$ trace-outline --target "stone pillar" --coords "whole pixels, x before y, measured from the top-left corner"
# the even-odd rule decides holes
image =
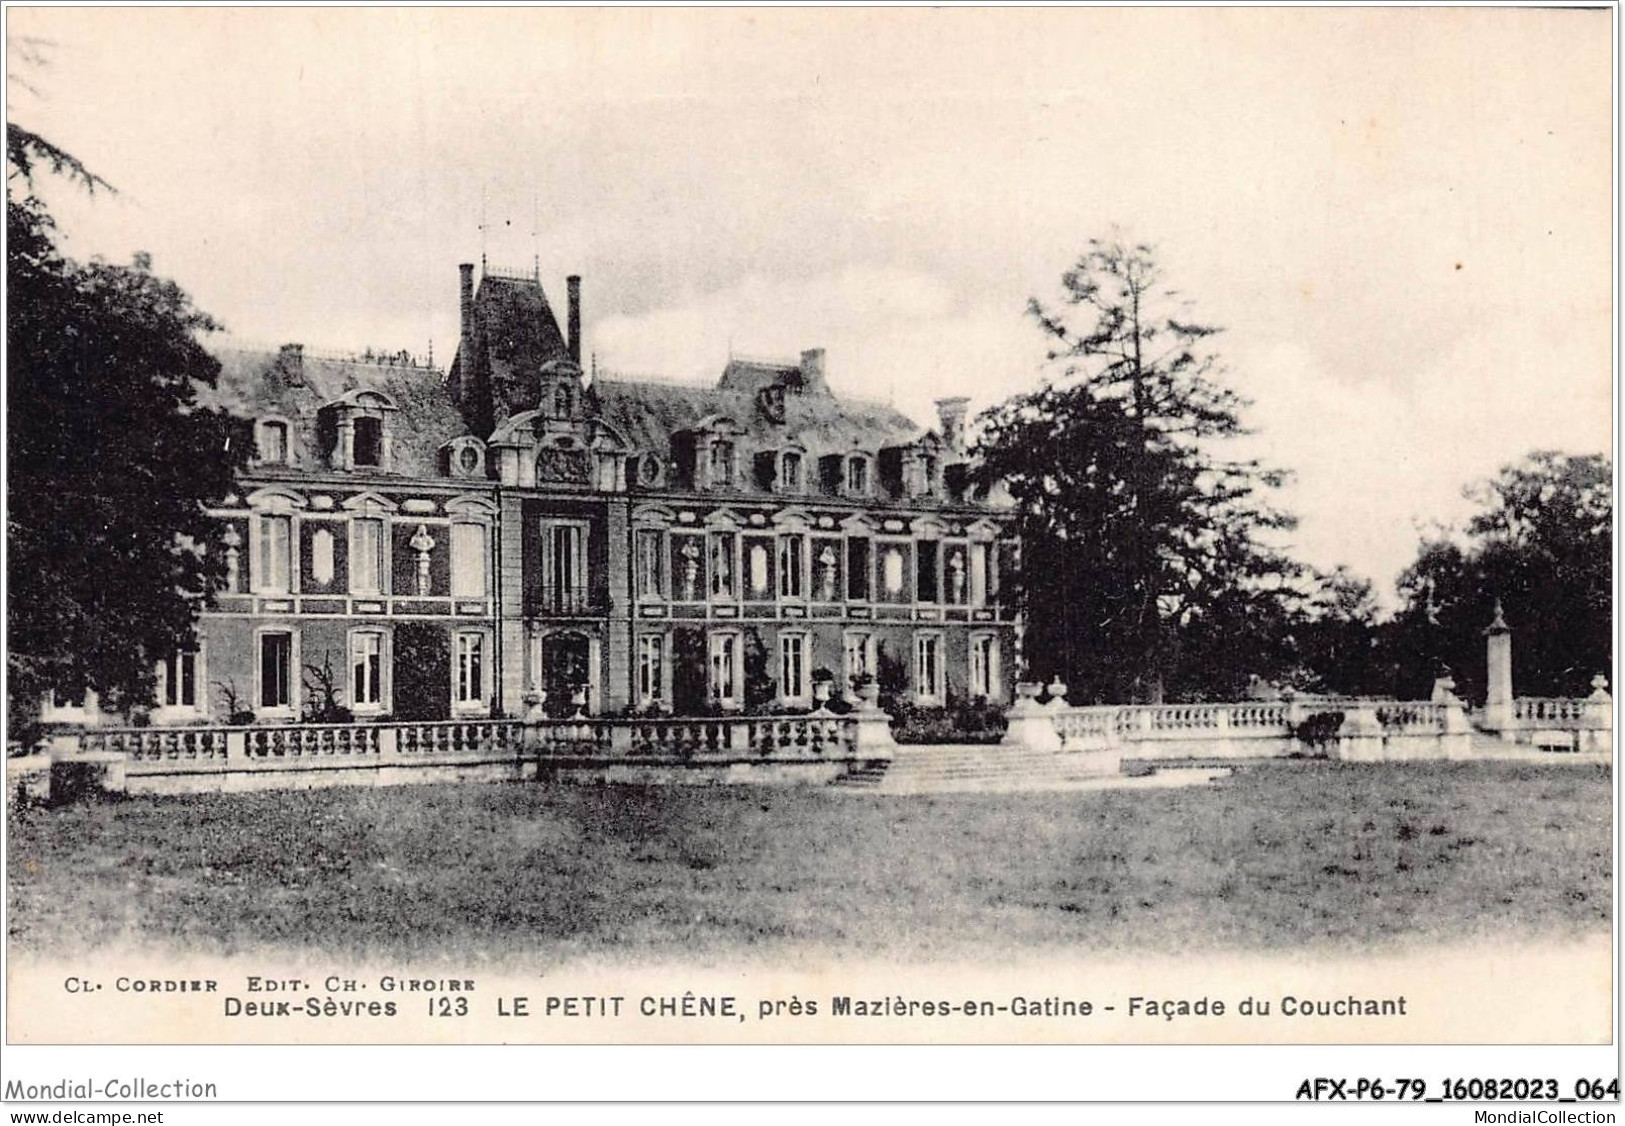
[[[1060,751],[1063,745],[1055,724],[1055,716],[1052,710],[1036,700],[1042,685],[1032,682],[1022,681],[1017,684],[1017,700],[1007,712],[1007,729],[1001,743],[1006,746],[1017,746],[1031,749]]]
[[[1486,692],[1485,727],[1503,734],[1503,738],[1509,738],[1513,725],[1513,700],[1511,631],[1504,619],[1501,603],[1496,599],[1493,622],[1484,631],[1486,638]]]
[[[1353,703],[1344,710],[1344,717],[1335,741],[1334,758],[1346,761],[1381,761],[1384,756],[1384,737],[1382,727],[1373,705],[1361,703]]]
[[[858,686],[859,703],[851,714],[857,725],[855,756],[862,760],[893,759],[897,745],[891,732],[889,715],[878,706],[878,685],[871,682]]]
[[[1446,699],[1441,701],[1445,707],[1443,725],[1439,737],[1442,756],[1448,759],[1465,759],[1471,757],[1471,727],[1462,701],[1451,695]]]

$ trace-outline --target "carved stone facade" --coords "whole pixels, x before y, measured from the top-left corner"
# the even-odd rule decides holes
[[[1000,590],[1017,552],[1000,495],[968,484],[961,400],[945,400],[940,428],[928,432],[889,407],[837,398],[827,387],[821,350],[787,361],[732,360],[715,387],[584,378],[579,363],[579,279],[571,279],[567,331],[561,331],[538,278],[462,268],[462,339],[449,373],[397,359],[326,358],[292,345],[273,353],[224,351],[215,401],[253,420],[259,449],[239,491],[216,511],[229,580],[202,618],[200,651],[171,661],[160,681],[160,718],[211,722],[393,716],[401,718],[812,707],[826,692],[847,696],[864,677],[927,704],[980,697],[1009,702],[1018,661],[1018,625]]]

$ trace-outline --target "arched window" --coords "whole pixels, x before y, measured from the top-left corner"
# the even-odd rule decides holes
[[[561,419],[570,418],[572,411],[572,398],[571,389],[565,385],[560,385],[555,388],[554,395],[554,416]]]

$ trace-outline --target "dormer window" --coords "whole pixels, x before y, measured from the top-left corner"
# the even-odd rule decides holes
[[[381,418],[362,417],[355,420],[353,463],[356,467],[380,467],[382,459],[382,442],[383,428]]]
[[[572,396],[571,389],[566,385],[558,385],[554,391],[554,417],[558,419],[567,419],[571,417],[572,411]]]
[[[365,469],[389,472],[393,470],[393,447],[392,420],[398,408],[392,398],[382,392],[371,389],[356,389],[324,405],[319,414],[319,434],[323,449],[328,451],[333,467],[340,470]]]
[[[803,486],[803,460],[800,452],[788,451],[780,456],[780,470],[778,478],[779,491],[789,493],[801,493]]]
[[[258,461],[262,464],[273,465],[289,465],[289,451],[290,447],[288,425],[284,420],[266,420],[259,424],[256,443]]]
[[[709,481],[712,487],[731,487],[735,479],[735,466],[736,452],[734,442],[726,439],[716,439],[711,443],[709,463]]]
[[[869,468],[867,458],[861,455],[852,455],[847,458],[845,470],[846,476],[846,491],[848,495],[856,497],[867,496],[869,491]]]
[[[933,455],[924,453],[919,460],[921,478],[920,485],[920,493],[924,496],[936,496],[940,491],[938,459]]]

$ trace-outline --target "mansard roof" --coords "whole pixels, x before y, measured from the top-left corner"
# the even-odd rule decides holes
[[[823,395],[790,394],[785,397],[785,420],[781,425],[764,417],[756,404],[754,390],[703,387],[599,377],[590,388],[602,417],[613,424],[635,448],[667,455],[677,434],[695,429],[707,420],[721,415],[738,423],[752,447],[771,450],[799,444],[813,457],[860,450],[872,453],[885,446],[905,444],[921,436],[922,429],[904,414],[887,405]]]
[[[395,475],[433,478],[439,476],[438,451],[444,443],[469,431],[447,392],[443,373],[427,366],[415,366],[403,359],[334,358],[302,350],[253,348],[224,343],[207,345],[222,365],[216,387],[199,389],[200,405],[224,409],[246,420],[281,415],[293,424],[297,448],[316,456],[302,468],[322,467],[318,414],[327,405],[368,390],[386,395],[399,408],[393,426]]]

